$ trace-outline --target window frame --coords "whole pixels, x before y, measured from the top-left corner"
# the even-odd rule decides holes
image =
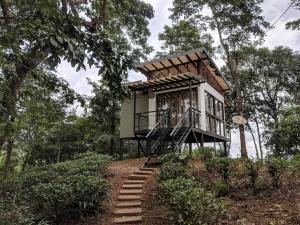
[[[225,136],[225,116],[224,103],[211,94],[209,92],[205,91],[205,109],[206,121],[206,125],[207,131],[214,133],[221,136]],[[211,109],[211,104],[213,107],[213,109]],[[211,103],[212,100],[212,105]],[[207,123],[208,120],[208,125]]]

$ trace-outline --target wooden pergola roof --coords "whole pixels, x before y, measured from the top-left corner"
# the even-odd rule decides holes
[[[226,91],[230,90],[230,87],[228,83],[224,77],[221,73],[216,65],[205,48],[197,48],[199,49],[194,49],[189,51],[178,54],[165,57],[148,61],[138,65],[136,65],[136,68],[148,77],[149,73],[153,72],[158,70],[167,69],[171,67],[188,64],[189,63],[193,63],[197,61],[202,61],[206,66],[208,68],[212,75],[217,81],[224,91]]]
[[[189,72],[180,74],[164,77],[158,79],[141,82],[143,81],[140,81],[134,82],[127,84],[127,87],[134,91],[149,92],[154,91],[158,91],[171,89],[183,87],[186,87],[190,85],[195,85],[206,82],[202,80],[199,77]]]

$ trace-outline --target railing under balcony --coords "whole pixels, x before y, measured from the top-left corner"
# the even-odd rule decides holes
[[[164,116],[167,111],[168,110],[161,110],[159,111],[153,111],[138,113],[135,114],[134,119],[134,130],[137,132],[141,131],[145,131],[153,129],[156,125],[159,120],[164,117],[165,120],[169,119],[169,117]],[[167,122],[165,123],[161,123],[164,124],[168,124]]]
[[[198,109],[194,108],[190,108],[180,117],[172,118],[171,112],[170,114],[168,110],[152,111],[148,112],[136,113],[134,119],[134,129],[136,132],[140,132],[150,130],[154,128],[161,119],[166,120],[159,123],[160,124],[165,124],[162,126],[174,127],[175,130],[179,128],[180,127],[192,127],[201,129],[201,113]]]

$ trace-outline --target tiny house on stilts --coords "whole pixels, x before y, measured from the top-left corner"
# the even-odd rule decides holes
[[[229,140],[225,123],[225,106],[229,104],[225,99],[225,95],[231,89],[214,62],[204,48],[200,48],[179,54],[149,61],[136,66],[136,69],[147,77],[147,81],[137,81],[126,84],[132,93],[131,97],[124,100],[121,107],[120,134],[121,142],[125,139],[132,139],[138,141],[138,149],[150,158],[155,156],[174,151],[180,152],[184,143],[192,144],[194,143],[201,147],[205,143],[209,143],[223,142],[226,149],[226,144]]]

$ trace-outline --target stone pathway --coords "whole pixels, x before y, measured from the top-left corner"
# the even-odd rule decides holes
[[[114,212],[115,216],[114,221],[115,224],[142,224],[142,204],[143,186],[146,181],[150,176],[154,174],[155,168],[141,168],[137,171],[133,172],[133,174],[129,175],[127,179],[123,185],[119,193],[118,199],[114,206]]]

